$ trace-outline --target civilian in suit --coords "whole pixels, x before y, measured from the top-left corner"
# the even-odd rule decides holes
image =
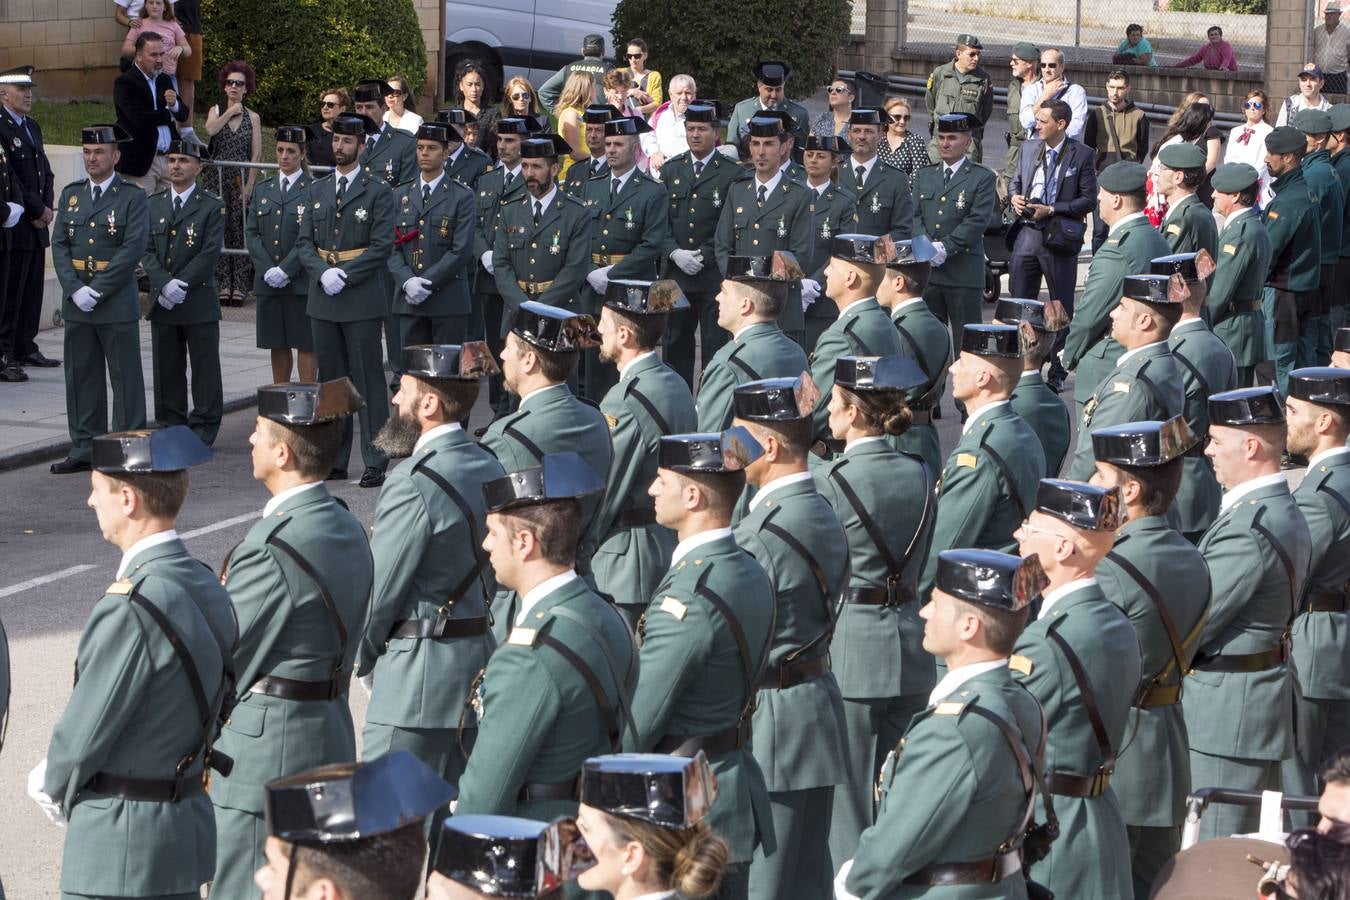
[[[1066,136],[1074,112],[1064,100],[1048,100],[1035,111],[1035,127],[1039,138],[1027,141],[1009,187],[1013,209],[1021,219],[1013,243],[1009,273],[1012,296],[1037,299],[1044,275],[1050,299],[1060,302],[1072,316],[1078,261],[1087,216],[1096,208],[1097,182],[1093,151],[1087,145]],[[1052,355],[1048,383],[1056,391],[1067,374]]]
[[[42,302],[45,248],[50,244],[48,228],[54,216],[53,173],[45,152],[41,128],[29,115],[33,98],[32,66],[22,66],[0,74],[0,143],[4,146],[23,211],[9,232],[10,241],[6,249],[8,267],[0,294],[0,366],[0,380],[24,380],[6,378],[3,370],[25,366],[56,367],[61,361],[47,358],[39,350],[34,340],[38,328]]]
[[[179,124],[188,120],[190,113],[188,107],[178,99],[172,78],[162,72],[163,42],[157,33],[145,31],[137,39],[133,65],[115,80],[113,94],[118,126],[132,139],[125,146],[117,166],[118,173],[150,194],[168,186],[166,152]]]

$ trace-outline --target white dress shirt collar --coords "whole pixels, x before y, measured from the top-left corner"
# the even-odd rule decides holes
[[[1042,603],[1039,614],[1037,619],[1042,619],[1046,617],[1052,608],[1058,601],[1072,592],[1097,583],[1095,577],[1091,576],[1071,581],[1042,595]]]
[[[1287,483],[1287,478],[1284,471],[1272,474],[1256,477],[1240,484],[1224,493],[1221,498],[1221,512],[1225,512],[1249,494],[1266,487],[1281,483]]]
[[[1007,658],[972,663],[949,670],[930,693],[928,706],[934,706],[953,693],[969,680],[984,673],[1008,666]]]
[[[531,213],[533,213],[533,204],[536,202],[540,204],[540,218],[548,211],[558,192],[556,185],[551,185],[549,191],[541,198],[530,197]]]
[[[1320,463],[1333,457],[1350,453],[1350,447],[1345,446],[1335,447],[1320,452],[1309,458],[1308,467],[1308,472]]]
[[[870,296],[856,300],[841,308],[838,314],[841,316],[849,310],[859,305],[868,301],[874,301],[876,296]]]
[[[103,182],[94,182],[90,178],[90,183],[91,193],[94,188],[99,188],[101,195],[106,195],[110,185],[117,175],[114,170]]]
[[[413,455],[415,455],[428,443],[438,438],[443,435],[463,430],[460,422],[449,422],[435,427],[422,434],[418,439],[413,448]]]
[[[446,167],[450,166],[454,164],[462,154],[466,145],[461,142],[456,147],[455,151],[449,154],[447,158]]]
[[[962,429],[962,434],[969,432],[972,427],[983,417],[988,413],[996,409],[1010,404],[1011,400],[999,400],[991,403],[970,414],[967,421]]]
[[[789,474],[773,480],[762,486],[749,503],[749,509],[754,510],[773,492],[790,485],[813,479],[812,474],[808,471]]]
[[[321,486],[324,481],[316,481],[289,488],[273,496],[263,508],[262,517],[265,518],[269,516],[285,502],[291,498],[307,490],[313,489]]]
[[[532,398],[546,391],[561,388],[565,390],[567,389],[565,382],[560,382],[555,384],[551,384],[531,391],[521,397],[520,401],[519,408],[523,408],[526,403]]]
[[[763,186],[766,190],[766,195],[773,193],[784,175],[781,169],[775,172],[767,182],[761,182],[757,172],[753,177],[754,192],[757,196],[759,187]]]
[[[637,170],[636,165],[622,175],[615,175],[611,172],[610,176],[611,180],[611,188],[613,185],[613,180],[619,180],[619,185],[615,193],[621,192]]]
[[[916,297],[899,301],[891,310],[891,314],[892,318],[896,318],[902,311],[918,304],[922,304],[925,302],[922,297]]]
[[[1108,234],[1114,234],[1127,223],[1136,219],[1145,218],[1145,213],[1142,211],[1126,215],[1110,226]]]
[[[949,164],[944,162],[940,163],[944,168],[944,178],[947,169],[950,169],[953,175],[954,176],[966,162],[968,157],[964,156],[959,159]]]
[[[171,528],[170,529],[147,536],[137,541],[123,553],[116,576],[117,580],[123,578],[127,572],[130,563],[135,556],[145,550],[178,539],[177,531]]]
[[[425,180],[425,176],[419,174],[419,193],[421,188],[429,188],[433,193],[445,177],[443,168],[440,173],[433,180],[429,182]]]
[[[843,451],[845,454],[859,447],[872,443],[886,441],[886,437],[882,435],[870,435],[859,437],[847,442]]]
[[[537,585],[520,598],[520,607],[516,616],[515,625],[519,626],[524,624],[530,611],[550,594],[570,583],[579,577],[575,570],[571,569],[549,578]]]
[[[643,352],[628,362],[618,367],[618,372],[619,380],[623,381],[631,367],[642,360],[655,355],[655,350]]]
[[[1155,341],[1128,351],[1122,354],[1117,361],[1117,369],[1121,368],[1128,360],[1153,347],[1161,345],[1166,346],[1167,341]]]
[[[865,162],[858,161],[856,157],[850,156],[849,163],[849,168],[854,173],[856,179],[856,169],[861,165],[864,169],[864,178],[859,182],[859,186],[869,178],[872,171],[878,163],[879,155],[874,155],[871,159]]]
[[[688,554],[699,547],[720,539],[732,536],[733,532],[730,527],[714,528],[694,535],[679,542],[674,549],[671,560],[672,567],[682,560]]]
[[[181,193],[171,187],[170,189],[173,200],[181,200],[184,207],[195,191],[195,183],[188,186],[187,190]]]

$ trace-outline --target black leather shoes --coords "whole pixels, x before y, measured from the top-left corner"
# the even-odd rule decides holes
[[[346,469],[338,468],[332,468],[324,480],[346,480],[348,476],[348,473]]]
[[[25,371],[12,358],[4,357],[0,359],[0,382],[19,383],[28,381],[29,377]]]
[[[69,457],[50,465],[50,472],[53,474],[72,474],[91,470],[91,465],[89,461],[79,460]]]
[[[53,368],[62,366],[62,361],[58,359],[54,359],[47,357],[38,350],[32,354],[20,358],[16,361],[22,365],[41,368]]]
[[[364,488],[380,487],[385,481],[385,471],[379,469],[375,467],[367,467],[364,472],[359,482],[359,487]]]

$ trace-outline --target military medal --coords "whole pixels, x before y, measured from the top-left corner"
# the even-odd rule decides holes
[[[958,195],[955,205],[957,209],[964,209],[966,204],[964,198],[964,189]]]
[[[635,225],[632,208],[630,206],[625,212],[626,228],[629,230],[635,229]]]
[[[107,223],[109,236],[113,237],[117,237],[117,225],[116,221],[115,210],[110,210],[106,220]]]
[[[881,207],[880,204],[879,196],[874,193],[870,207],[871,213],[878,213]]]
[[[719,208],[722,204],[722,200],[720,196],[720,191],[715,187],[713,194],[712,200],[715,208]]]
[[[550,254],[557,255],[561,253],[560,240],[560,232],[555,232],[549,249]]]
[[[196,235],[194,223],[188,222],[185,232],[185,243],[187,247],[193,247],[195,243],[195,237]]]
[[[449,232],[449,227],[448,229],[449,222],[448,217],[442,215],[438,231],[439,236],[443,239],[448,238]]]
[[[299,203],[296,207],[297,225],[302,224],[305,207],[303,203]]]
[[[778,238],[786,237],[787,233],[788,233],[785,224],[785,220],[783,216],[780,216],[778,222],[776,231]]]
[[[68,199],[68,206],[73,209],[78,206],[78,199],[75,195],[71,195]]]
[[[393,160],[391,159],[386,161],[386,180],[392,180],[393,176]]]
[[[368,211],[364,208],[358,208],[354,213],[354,218],[359,222],[364,223],[368,217]]]
[[[822,222],[821,233],[821,237],[826,240],[831,239],[831,231],[828,219],[826,219]]]
[[[21,148],[22,145],[21,140],[18,136],[15,136],[13,140],[13,145],[16,150]]]

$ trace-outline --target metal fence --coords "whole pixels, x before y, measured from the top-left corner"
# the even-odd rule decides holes
[[[202,158],[202,174],[199,178],[199,185],[205,186],[205,173],[212,168],[221,172],[222,182],[228,172],[235,172],[242,180],[250,170],[275,173],[280,168],[274,163],[257,163],[242,161],[216,160]],[[247,247],[231,247],[227,243],[222,252],[225,255],[248,256]],[[249,204],[241,203],[235,213],[239,218],[241,232],[246,222]],[[333,168],[325,166],[308,166],[311,176],[320,177],[331,172]],[[227,198],[227,215],[231,212]]]
[[[1071,60],[1108,64],[1123,41],[1128,23],[1141,25],[1159,66],[1176,65],[1203,47],[1208,28],[1216,24],[1223,29],[1223,38],[1231,44],[1240,69],[1264,69],[1267,16],[1230,13],[1188,12],[1177,7],[1194,5],[1195,0],[1076,0],[1071,4],[1047,4],[1038,0],[900,0],[899,50],[949,51],[958,32],[975,33],[990,55],[1006,57],[1015,43],[1026,40],[1042,47],[1061,48]],[[855,0],[855,16],[864,0]]]

